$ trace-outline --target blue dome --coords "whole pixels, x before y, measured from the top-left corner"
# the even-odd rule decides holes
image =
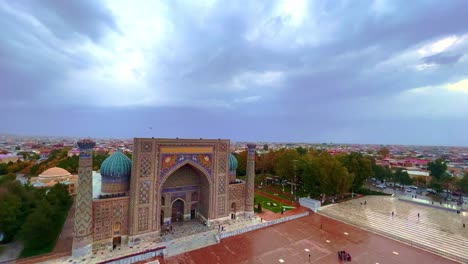
[[[236,171],[236,170],[238,166],[238,162],[234,155],[231,152],[229,160],[229,170],[232,172]]]
[[[119,151],[117,151],[112,155],[105,159],[101,166],[100,171],[101,176],[103,181],[114,182],[128,182],[130,178],[132,162],[126,155]]]

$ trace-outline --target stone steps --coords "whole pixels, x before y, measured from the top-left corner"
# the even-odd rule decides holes
[[[448,233],[440,230],[436,222],[428,219],[421,219],[418,221],[417,217],[407,219],[397,216],[393,217],[380,213],[370,211],[361,207],[354,210],[343,209],[335,205],[323,209],[318,213],[326,216],[367,229],[371,231],[385,235],[412,245],[417,246],[447,257],[460,261],[467,261],[465,256],[468,251],[468,238],[458,233],[454,234]],[[451,230],[455,228],[453,225],[447,227]]]
[[[459,240],[438,237],[435,233],[430,231],[422,232],[406,227],[401,227],[405,225],[404,221],[397,219],[384,220],[373,218],[367,218],[367,221],[372,221],[381,227],[379,228],[370,227],[373,231],[380,232],[408,243],[411,244],[420,244],[430,247],[428,248],[439,249],[442,245],[442,251],[448,253],[458,255],[463,255],[464,249],[461,249]],[[365,226],[365,222],[349,217],[345,218],[341,215],[328,214],[330,217],[339,219],[346,222],[350,222],[358,226],[364,227],[369,229],[369,226]]]

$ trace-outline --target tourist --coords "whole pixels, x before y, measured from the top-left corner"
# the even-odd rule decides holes
[[[309,258],[309,263],[311,259],[311,257],[310,253],[308,256]]]
[[[367,201],[365,201],[364,204],[365,206],[367,203]]]
[[[465,223],[463,223],[463,228],[465,228]]]
[[[394,216],[394,212],[392,210],[392,218]]]
[[[420,215],[418,212],[417,214],[418,220],[420,216]]]

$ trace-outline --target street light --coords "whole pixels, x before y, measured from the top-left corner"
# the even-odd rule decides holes
[[[294,190],[295,199],[296,201],[297,190],[297,186],[296,188],[297,184],[296,171],[296,162],[299,160],[293,160],[294,174]],[[291,186],[291,194],[293,194],[293,189]]]

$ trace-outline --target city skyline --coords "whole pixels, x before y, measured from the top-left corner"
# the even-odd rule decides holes
[[[0,101],[0,111],[4,113],[0,134],[112,138],[155,137],[162,138],[228,138],[234,141],[247,141],[361,144],[383,144],[455,146],[468,146],[468,55],[468,17],[463,13],[468,7],[467,1],[434,2],[380,1],[357,2],[331,1],[260,2],[230,3],[213,1],[181,2],[177,1],[150,3],[142,2],[83,1],[64,4],[59,1],[25,2],[0,3],[0,55],[0,76],[2,83]]]

